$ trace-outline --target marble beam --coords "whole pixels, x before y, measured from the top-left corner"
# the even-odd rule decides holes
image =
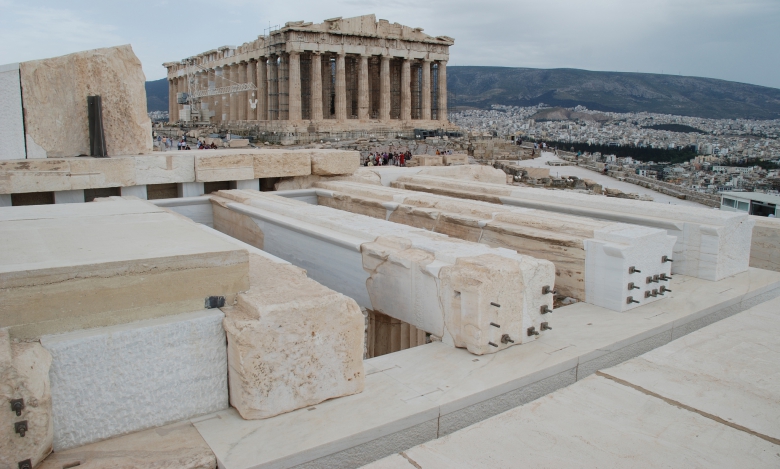
[[[541,311],[552,306],[552,295],[543,293],[543,287],[554,283],[554,265],[548,261],[520,255],[513,251],[454,239],[425,230],[258,192],[257,191],[220,191],[213,195],[232,200],[215,210],[214,227],[220,231],[233,230],[234,225],[241,224],[243,233],[252,232],[250,243],[262,241],[261,249],[305,269],[311,278],[356,300],[360,306],[389,315],[442,338],[443,342],[478,355],[493,353],[511,346],[535,340],[542,324],[551,320]],[[232,218],[217,215],[219,209],[231,212]]]
[[[421,65],[422,69],[422,98],[421,107],[422,111],[421,116],[421,120],[431,120],[431,60],[423,60]]]
[[[404,59],[402,63],[401,84],[401,120],[406,121],[411,120],[411,71],[410,73],[411,61],[408,59]]]
[[[633,200],[602,197],[566,191],[557,191],[457,180],[432,176],[402,176],[392,183],[393,187],[486,201],[499,204],[516,206],[589,217],[663,229],[676,238],[672,260],[671,272],[714,281],[748,270],[749,264],[752,232],[755,222],[746,214],[685,206],[670,205]]]
[[[323,117],[322,86],[322,64],[321,66],[322,56],[320,53],[312,53],[311,66],[311,77],[310,81],[311,85],[311,121],[321,121]]]
[[[390,57],[382,55],[380,63],[380,104],[379,113],[381,121],[390,121],[390,116],[391,99],[390,94]]]
[[[505,207],[478,201],[466,201],[455,198],[348,181],[324,181],[313,184],[317,191],[319,204],[432,231],[465,240],[514,250],[521,254],[548,260],[554,263],[556,268],[555,290],[562,295],[621,312],[664,298],[664,293],[657,294],[661,285],[672,291],[671,280],[646,281],[647,276],[669,276],[671,264],[662,262],[662,255],[671,256],[675,240],[663,230],[566,215],[550,217],[548,212],[516,207]],[[640,270],[641,274],[629,274],[630,267]],[[633,281],[637,288],[629,290],[627,286]],[[630,295],[637,303],[626,301]],[[645,292],[656,295],[645,297]]]
[[[345,58],[345,54],[337,54],[336,64],[335,103],[335,118],[339,121],[343,121],[347,119],[346,100],[346,79]]]
[[[302,119],[301,86],[300,61],[300,54],[297,52],[290,52],[289,57],[289,113],[288,120],[293,121],[299,121]]]

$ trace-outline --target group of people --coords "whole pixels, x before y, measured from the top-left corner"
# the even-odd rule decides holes
[[[363,163],[366,166],[386,166],[390,165],[397,166],[405,166],[407,161],[412,158],[411,152],[408,151],[404,152],[394,152],[390,153],[386,152],[382,152],[370,153],[365,159]]]
[[[180,140],[178,140],[157,135],[158,146],[167,151],[174,147],[174,142],[178,150],[192,150],[189,144],[183,136]],[[213,142],[210,144],[206,144],[205,141],[199,140],[198,142],[197,149],[216,149],[219,147]]]

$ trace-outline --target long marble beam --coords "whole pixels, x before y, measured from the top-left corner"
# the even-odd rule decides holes
[[[602,197],[566,191],[559,191],[456,180],[432,176],[402,176],[393,183],[393,187],[470,199],[596,218],[665,229],[671,235],[677,238],[674,248],[672,273],[716,281],[747,270],[749,266],[752,230],[755,223],[745,214],[693,207],[661,204],[634,200]]]
[[[554,285],[555,271],[552,262],[521,255],[514,251],[455,239],[421,229],[254,191],[232,190],[212,194],[214,228],[305,269],[311,278],[330,288],[355,299],[359,305],[406,322],[441,338],[443,342],[478,355],[492,353],[514,345],[534,340],[551,322],[552,295],[544,287]]]
[[[671,258],[675,238],[660,229],[603,221],[568,215],[554,215],[540,210],[498,206],[486,202],[472,201],[381,186],[344,181],[316,182],[318,204],[404,224],[491,246],[512,249],[521,254],[552,261],[556,268],[556,289],[558,293],[613,310],[622,312],[664,298],[664,290],[671,290],[671,264],[663,261],[664,256]]]

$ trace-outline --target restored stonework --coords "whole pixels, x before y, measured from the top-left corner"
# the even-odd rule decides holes
[[[323,176],[346,175],[352,175],[360,166],[360,157],[358,152],[351,151],[329,150],[320,150],[312,154],[311,161],[311,174]]]
[[[52,358],[48,352],[37,342],[11,342],[8,329],[0,329],[0,402],[3,406],[0,416],[0,468],[16,468],[19,462],[29,459],[33,468],[52,450],[53,425],[49,370]],[[18,415],[11,408],[12,400],[24,399]],[[26,422],[26,429],[23,436],[17,432],[15,426],[20,422]]]
[[[305,271],[297,267],[252,254],[250,258],[250,290],[239,295],[238,304],[234,307],[223,308],[225,315],[224,326],[228,339],[228,356],[231,405],[246,419],[263,419],[304,407],[317,404],[328,399],[357,393],[363,390],[365,375],[363,368],[364,317],[354,300],[333,291],[308,278]]]
[[[108,156],[152,153],[151,122],[147,114],[146,103],[145,79],[140,62],[129,45],[73,53],[65,56],[20,63],[20,70],[27,149],[27,158],[54,157],[72,157],[90,154],[87,109],[87,96],[98,95],[102,97],[103,120]]]

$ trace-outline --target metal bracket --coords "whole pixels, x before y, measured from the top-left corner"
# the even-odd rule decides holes
[[[671,262],[673,262],[673,260],[669,258],[665,255],[663,256],[662,257],[662,263]]]
[[[640,273],[641,273],[641,271],[637,269],[633,266],[630,266],[628,270],[629,274]]]
[[[15,422],[14,427],[16,433],[20,434],[21,437],[24,437],[26,432],[28,431],[28,427],[27,422],[26,420],[23,421]]]
[[[513,341],[508,334],[503,334],[501,338],[501,343],[504,344],[510,343],[514,343],[514,339]]]
[[[542,322],[540,327],[542,331],[551,330],[552,330],[552,327],[549,326],[548,322]]]
[[[544,305],[540,307],[540,311],[542,315],[543,314],[551,313],[554,312],[550,309],[548,305]]]
[[[22,398],[18,399],[14,399],[10,401],[11,409],[12,411],[16,413],[17,416],[21,416],[22,410],[25,408],[24,399]]]
[[[550,286],[543,286],[542,290],[542,294],[556,294],[557,292],[553,290]]]
[[[641,289],[640,287],[636,286],[634,282],[630,282],[628,285],[628,289],[630,290],[637,289]]]
[[[527,329],[527,334],[530,338],[530,336],[539,335],[539,334],[538,330],[537,332],[534,326],[532,326]]]
[[[216,308],[220,308],[225,306],[225,297],[221,296],[210,296],[205,299],[205,308],[208,309]]]
[[[627,300],[626,303],[628,304],[637,303],[637,304],[641,302],[634,300],[632,296],[628,296],[626,300]]]

